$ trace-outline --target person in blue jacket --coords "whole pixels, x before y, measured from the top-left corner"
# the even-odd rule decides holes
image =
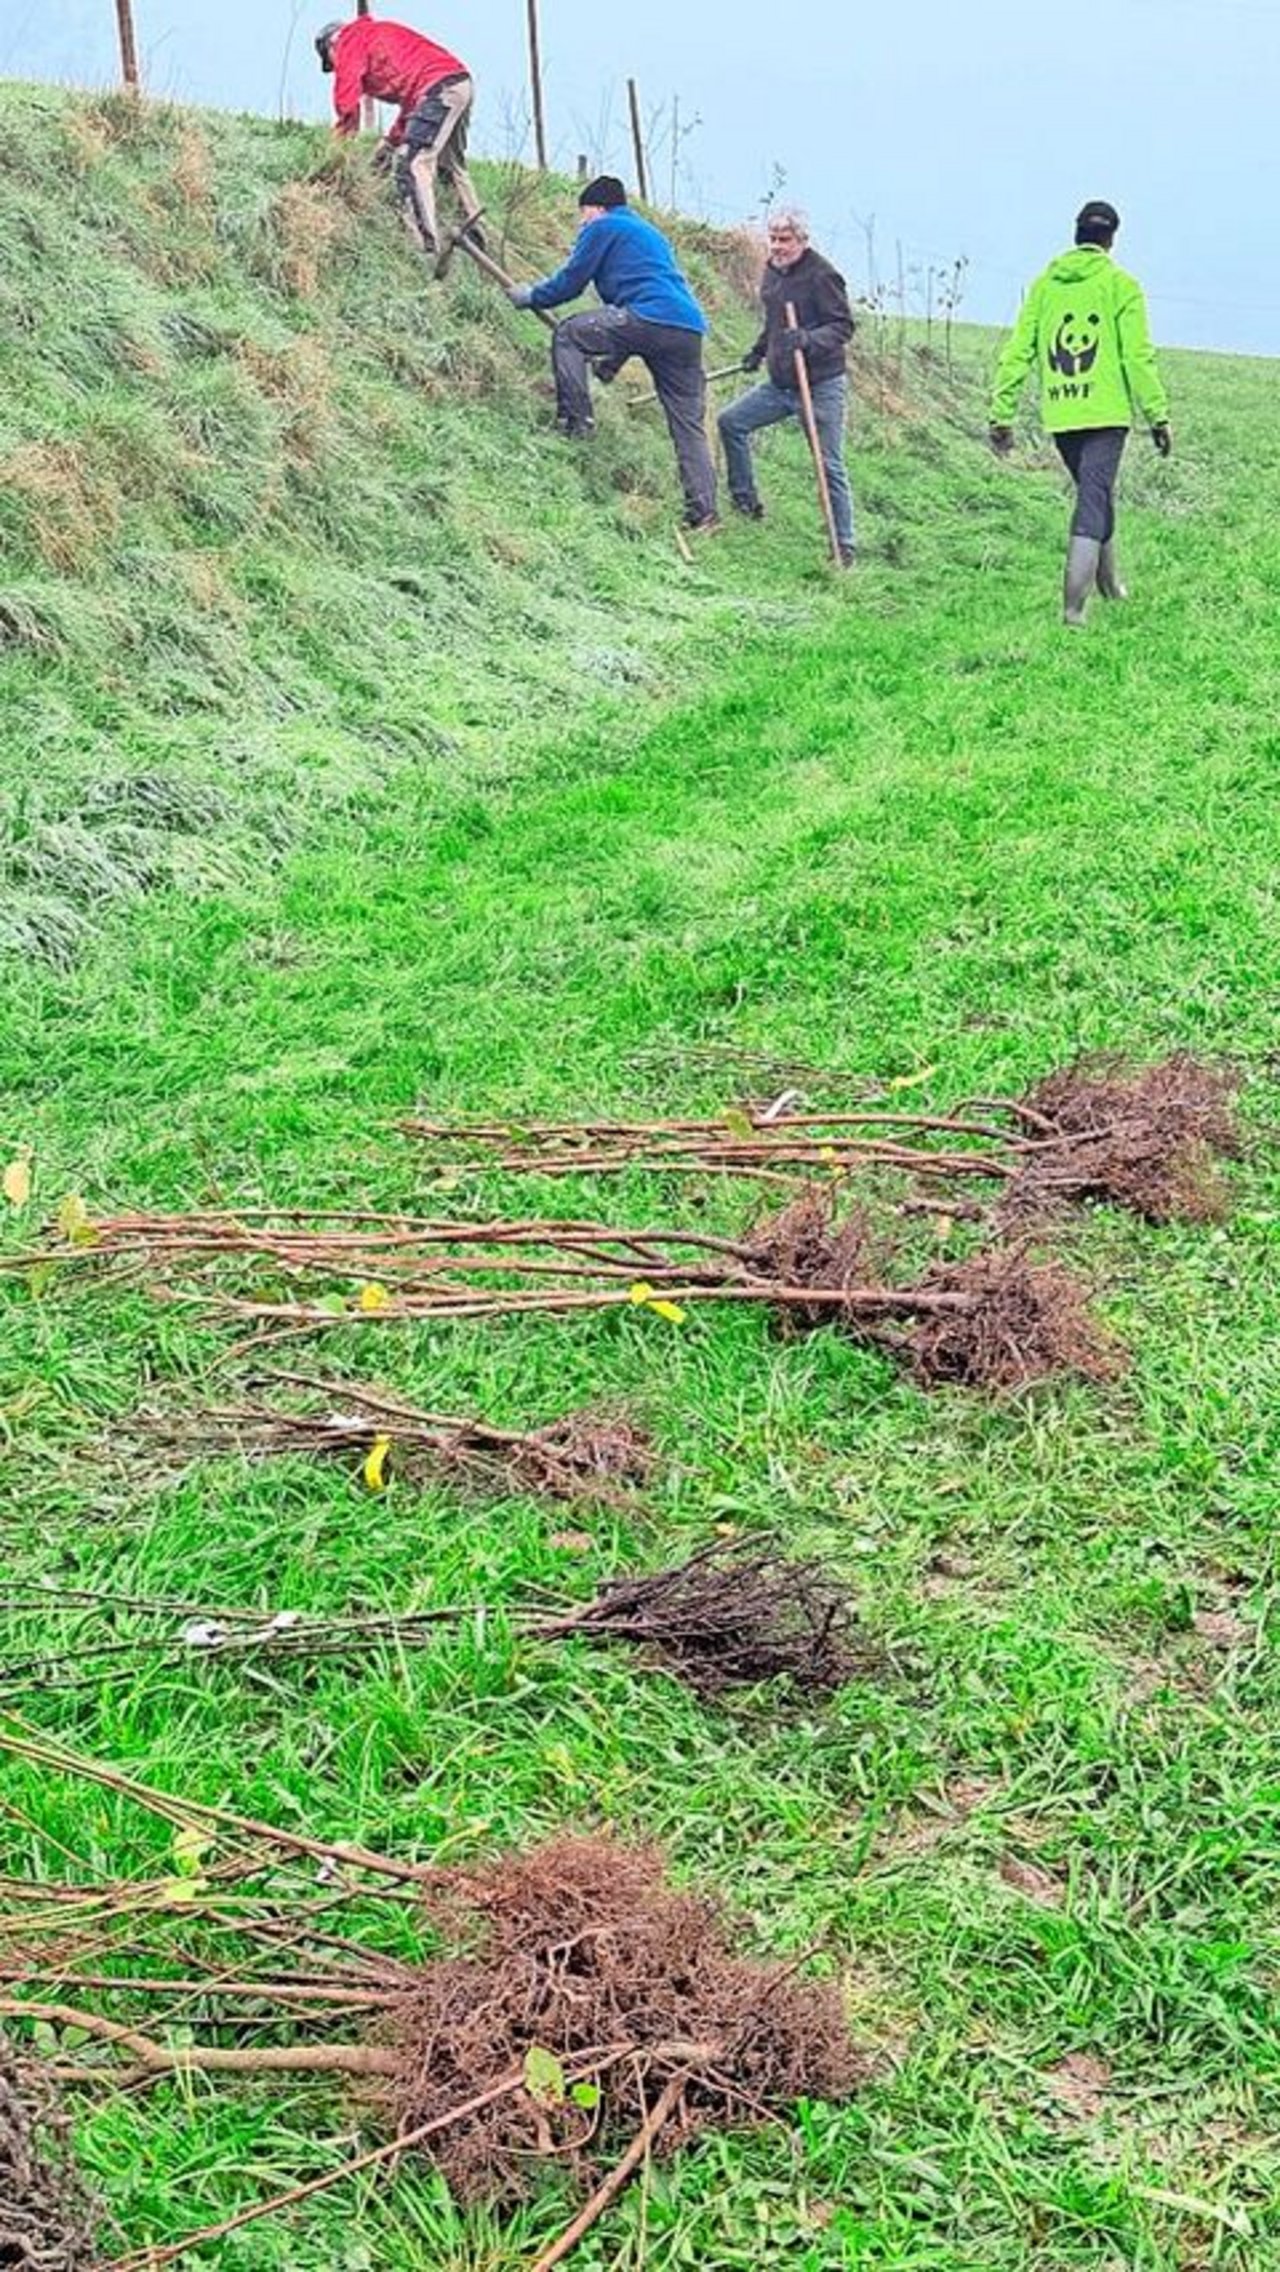
[[[588,369],[607,384],[633,355],[648,367],[664,412],[676,454],[689,527],[704,532],[718,527],[716,474],[705,426],[706,386],[702,355],[707,322],[666,238],[653,224],[628,208],[624,185],[615,177],[601,176],[584,187],[579,200],[583,223],[568,259],[556,273],[530,286],[512,286],[509,296],[516,307],[548,310],[573,300],[593,284],[602,306],[564,318],[556,328],[552,349],[559,430],[569,437],[587,437],[595,430]]]

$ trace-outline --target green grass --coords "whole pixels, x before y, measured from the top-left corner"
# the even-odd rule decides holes
[[[423,455],[465,450],[453,518],[426,543],[383,458],[362,525],[308,543],[309,493],[234,547],[236,681],[171,704],[172,628],[106,692],[102,623],[135,592],[136,554],[20,571],[39,618],[69,627],[61,652],[11,654],[19,723],[48,722],[13,782],[81,817],[87,787],[157,763],[224,787],[243,703],[244,858],[230,877],[157,874],[131,909],[75,899],[102,934],[72,962],[9,961],[0,1031],[6,1141],[34,1148],[37,1216],[74,1188],[94,1207],[245,1201],[525,1206],[528,1186],[436,1192],[390,1124],[415,1099],[444,1112],[720,1108],[732,1093],[689,1049],[728,1042],[882,1077],[934,1068],[919,1097],[1019,1086],[1083,1047],[1191,1048],[1241,1061],[1256,1138],[1225,1229],[1156,1231],[1099,1213],[1063,1233],[1134,1357],[1123,1382],[995,1404],[919,1391],[834,1336],[780,1345],[757,1316],[597,1319],[561,1329],[338,1333],[327,1354],[422,1398],[528,1421],[606,1395],[651,1415],[666,1467],[646,1506],[566,1549],[561,1510],[395,1487],[376,1503],[339,1472],[221,1462],[179,1479],[122,1456],[111,1420],[174,1384],[225,1392],[219,1337],[138,1291],[9,1292],[0,1380],[6,1558],[24,1579],[316,1610],[513,1598],[533,1582],[581,1592],[623,1563],[667,1560],[719,1523],[769,1522],[846,1573],[907,1672],[809,1713],[763,1698],[712,1711],[626,1659],[459,1632],[423,1656],[249,1677],[151,1668],[66,1698],[31,1692],[33,1718],[173,1790],[412,1855],[484,1853],[574,1823],[661,1836],[681,1874],[722,1888],[768,1949],[828,1948],[877,2073],[846,2108],[805,2107],[792,2130],[702,2143],[656,2175],[619,2205],[578,2253],[581,2266],[879,2272],[1252,2272],[1280,2265],[1275,1560],[1279,1188],[1274,1165],[1276,530],[1267,492],[1280,456],[1266,365],[1172,358],[1180,457],[1165,471],[1133,447],[1124,551],[1136,598],[1072,640],[1055,620],[1062,497],[1036,454],[1008,472],[973,446],[974,396],[919,379],[908,419],[881,414],[871,373],[851,453],[869,557],[847,591],[815,581],[806,468],[793,438],[769,455],[767,527],[734,529],[689,572],[672,554],[663,451],[644,443],[651,517],[535,435],[538,344],[458,281],[459,354],[503,357],[498,396],[432,399]],[[326,2092],[192,2088],[78,2104],[78,2140],[119,2246],[169,2237],[341,2157],[352,2111]],[[262,2272],[513,2272],[564,2220],[554,2185],[509,2221],[456,2213],[430,2174],[410,2168],[248,2232],[213,2260]],[[5,1871],[132,1867],[160,1837],[133,1810],[5,1768]],[[314,138],[226,124],[226,180],[247,189],[317,162]],[[687,1211],[694,1197],[638,1175],[604,1189],[556,1187],[563,1210]],[[403,256],[372,217],[343,289],[358,330]],[[495,568],[480,626],[471,582],[477,513],[536,549],[537,570]],[[214,231],[240,323],[266,318],[235,201]],[[636,697],[589,689],[565,657],[580,640],[646,659]],[[4,417],[30,436],[50,398],[9,336]],[[430,620],[392,616],[386,556],[431,573]],[[1053,2085],[1075,2053],[1106,2068],[1098,2111],[1072,2110]],[[424,692],[458,752],[415,763],[407,739]],[[150,498],[138,543],[157,564],[192,534]],[[241,444],[215,459],[220,492],[249,481]],[[348,437],[367,408],[363,365],[349,377]],[[701,1212],[737,1221],[753,1202],[718,1192]],[[273,782],[289,826],[264,853]],[[1198,1618],[1234,1615],[1228,1648]],[[161,564],[137,593],[173,597]]]

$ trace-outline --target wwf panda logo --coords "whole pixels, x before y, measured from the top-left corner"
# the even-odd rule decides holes
[[[1099,352],[1101,329],[1101,317],[1094,313],[1078,319],[1073,312],[1068,312],[1061,321],[1050,345],[1048,359],[1051,366],[1067,377],[1074,377],[1091,371]]]

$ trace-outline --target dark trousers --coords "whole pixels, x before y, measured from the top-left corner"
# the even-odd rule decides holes
[[[603,306],[560,321],[551,348],[559,420],[569,432],[589,432],[593,419],[588,371],[595,359],[611,377],[633,356],[642,360],[652,377],[674,446],[689,521],[694,524],[715,516],[717,498],[716,474],[705,429],[706,390],[701,335],[688,329],[651,322],[621,307]]]
[[[1058,433],[1053,438],[1076,487],[1076,501],[1070,534],[1107,543],[1115,532],[1114,490],[1129,430],[1121,426]]]

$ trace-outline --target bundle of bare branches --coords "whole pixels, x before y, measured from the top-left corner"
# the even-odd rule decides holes
[[[881,1108],[846,1112],[807,1112],[785,1096],[771,1105],[750,1102],[729,1107],[719,1119],[450,1124],[414,1116],[400,1121],[401,1132],[427,1149],[428,1157],[446,1170],[482,1167],[490,1171],[555,1177],[617,1173],[637,1167],[660,1173],[725,1174],[777,1181],[879,1166],[927,1179],[980,1179],[1003,1182],[1016,1173],[1016,1158],[1038,1140],[1017,1128],[1015,1101],[994,1100],[988,1118]]]
[[[358,1233],[323,1218],[309,1227],[222,1217],[125,1216],[95,1225],[98,1259],[132,1269],[189,1266],[197,1283],[153,1282],[152,1290],[168,1299],[191,1298],[254,1327],[256,1344],[345,1323],[469,1321],[638,1309],[679,1325],[690,1307],[710,1302],[758,1304],[795,1331],[826,1323],[909,1359],[918,1377],[981,1381],[983,1369],[951,1366],[936,1375],[903,1334],[902,1324],[946,1319],[981,1341],[994,1303],[1000,1340],[1017,1340],[1020,1318],[1036,1328],[1003,1372],[1025,1386],[1066,1367],[1098,1376],[1105,1337],[1088,1323],[1083,1294],[1076,1296],[1076,1329],[1065,1340],[1042,1323],[1044,1283],[1020,1249],[983,1268],[928,1273],[915,1285],[894,1285],[879,1277],[862,1211],[839,1219],[830,1190],[808,1190],[752,1234],[738,1240],[660,1227],[633,1229],[573,1221],[494,1221],[479,1225],[434,1224]],[[227,1263],[278,1264],[299,1291],[280,1295],[230,1293],[223,1284]],[[307,1291],[306,1281],[319,1278],[325,1291]],[[349,1292],[333,1290],[335,1276],[345,1281]]]
[[[320,1617],[287,1610],[212,1608],[191,1602],[8,1584],[0,1611],[11,1631],[29,1620],[38,1648],[0,1661],[0,1697],[100,1686],[114,1677],[134,1679],[140,1660],[188,1670],[196,1660],[214,1664],[362,1656],[381,1647],[398,1652],[430,1645],[443,1628],[503,1617],[511,1631],[547,1646],[573,1638],[632,1646],[706,1696],[782,1679],[801,1697],[825,1696],[856,1676],[881,1673],[888,1660],[861,1632],[849,1590],[818,1563],[787,1558],[768,1536],[715,1541],[674,1567],[607,1580],[592,1600],[555,1609],[518,1602],[502,1610],[478,1603]],[[60,1617],[70,1636],[57,1646],[50,1638],[52,1620]]]
[[[198,1873],[167,1912],[152,1884],[43,1889],[44,1936],[11,1887],[0,1883],[0,1939],[21,1949],[20,1965],[0,1963],[0,2016],[74,2030],[105,2062],[76,2072],[107,2087],[177,2075],[266,2080],[309,2073],[354,2081],[383,2142],[319,2177],[161,2247],[141,2247],[118,2260],[113,2272],[154,2272],[183,2253],[411,2150],[430,2156],[462,2198],[524,2194],[541,2161],[569,2170],[590,2196],[537,2263],[542,2272],[565,2258],[643,2161],[708,2127],[745,2126],[780,2113],[798,2099],[846,2096],[861,2078],[836,1982],[810,1976],[811,1954],[786,1964],[741,1954],[741,1925],[713,1898],[671,1887],[659,1848],[568,1838],[471,1869],[412,1866],[173,1798],[39,1737],[0,1728],[0,1750],[53,1771],[83,1777],[177,1825]],[[417,1919],[436,1941],[435,1954],[405,1957],[335,1932],[328,1890],[282,1900],[281,1870],[296,1857],[325,1857],[330,1874],[389,1881],[406,1923]],[[257,1914],[245,1891],[256,1877],[270,1893]],[[219,1900],[228,1881],[238,1888],[234,1905]]]
[[[1211,1158],[1238,1156],[1241,1146],[1234,1104],[1239,1076],[1182,1052],[1142,1067],[1120,1056],[1084,1058],[1053,1073],[1021,1097],[970,1098],[949,1111],[915,1111],[884,1104],[846,1112],[806,1112],[794,1090],[767,1104],[733,1105],[718,1119],[449,1124],[413,1116],[399,1125],[444,1167],[556,1176],[609,1174],[639,1168],[664,1173],[723,1174],[781,1181],[881,1167],[931,1182],[992,1181],[1004,1187],[1004,1206],[1023,1219],[1050,1206],[1098,1199],[1160,1222],[1213,1220],[1225,1210],[1228,1196]]]
[[[254,1460],[297,1454],[362,1463],[381,1445],[398,1472],[412,1476],[431,1471],[500,1490],[527,1491],[562,1499],[622,1504],[628,1490],[646,1482],[652,1470],[652,1446],[646,1433],[623,1413],[580,1409],[532,1431],[501,1428],[481,1418],[419,1409],[385,1391],[350,1380],[276,1371],[268,1377],[270,1385],[301,1390],[313,1401],[307,1409],[255,1400],[221,1407],[143,1411],[122,1424],[128,1434],[145,1437],[151,1447],[185,1459],[230,1454]]]

